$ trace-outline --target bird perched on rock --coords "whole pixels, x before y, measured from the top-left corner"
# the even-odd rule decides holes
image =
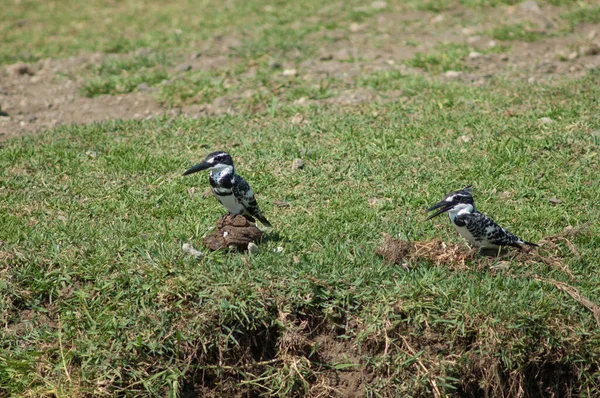
[[[228,153],[221,151],[217,151],[207,155],[202,162],[192,167],[183,173],[183,176],[204,170],[210,170],[209,180],[213,193],[218,201],[223,205],[230,214],[237,215],[242,215],[252,222],[258,219],[264,225],[270,227],[271,225],[262,213],[256,201],[254,193],[247,182],[240,176],[235,173],[233,161],[231,157]]]
[[[472,193],[471,185],[462,189],[448,194],[444,199],[428,209],[427,213],[439,209],[438,211],[428,217],[426,220],[431,219],[447,211],[451,221],[460,235],[468,241],[470,245],[483,249],[497,249],[502,246],[510,246],[520,248],[524,245],[537,246],[537,244],[525,241],[501,227],[488,216],[476,210]]]

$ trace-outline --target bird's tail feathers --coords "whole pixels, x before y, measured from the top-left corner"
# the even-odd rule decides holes
[[[260,221],[261,221],[262,224],[267,227],[272,227],[271,223],[263,216],[261,216],[256,218]]]
[[[522,241],[524,242],[522,243],[530,246],[539,247],[539,244],[534,243],[526,241]]]

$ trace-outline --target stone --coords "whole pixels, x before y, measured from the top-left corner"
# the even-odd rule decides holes
[[[303,168],[305,164],[304,160],[299,158],[297,158],[293,160],[291,168],[293,169],[291,170],[298,170]]]
[[[462,74],[463,73],[459,71],[455,71],[449,70],[450,71],[446,71],[444,75],[448,78],[455,79],[459,78]]]
[[[253,242],[249,242],[247,248],[250,253],[255,254],[259,252],[260,251],[258,246]]]
[[[535,0],[527,0],[529,1],[525,1],[519,5],[520,9],[528,11],[539,12],[540,10],[540,8],[538,4]]]
[[[34,75],[34,73],[30,65],[22,62],[18,62],[18,63],[8,66],[7,69],[8,73],[15,76],[26,75],[30,75],[30,76]]]
[[[196,258],[202,257],[203,253],[195,249],[191,244],[187,243],[186,243],[182,245],[182,250],[183,252]]]
[[[180,72],[186,72],[191,70],[192,69],[192,65],[188,64],[181,64],[176,67],[176,70]]]
[[[269,66],[270,69],[278,69],[282,68],[282,64],[279,62],[273,60],[271,61],[270,61],[268,66]]]
[[[291,120],[291,123],[295,125],[299,125],[304,121],[304,117],[301,113],[297,113]]]
[[[282,72],[283,76],[290,76],[288,77],[296,76],[298,72],[297,71],[296,69],[287,69]]]
[[[378,0],[371,3],[371,8],[378,10],[383,9],[385,9],[388,5],[386,1],[380,0]]]

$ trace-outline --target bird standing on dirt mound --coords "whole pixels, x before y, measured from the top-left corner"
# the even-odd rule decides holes
[[[255,199],[254,193],[246,181],[240,176],[235,174],[233,161],[229,153],[218,151],[208,154],[203,161],[184,172],[183,176],[204,170],[210,170],[209,180],[212,188],[213,193],[218,201],[225,207],[230,214],[237,215],[242,215],[252,222],[255,222],[255,218],[261,221],[264,226],[271,227],[271,225],[262,213]]]
[[[443,200],[426,210],[429,212],[438,209],[438,211],[427,218],[426,221],[448,211],[451,221],[460,235],[468,241],[470,245],[483,249],[497,249],[502,246],[510,246],[521,248],[523,244],[533,246],[538,246],[538,245],[521,239],[501,227],[489,217],[477,211],[474,204],[474,200],[472,194],[471,186],[467,186],[466,188],[450,193]]]

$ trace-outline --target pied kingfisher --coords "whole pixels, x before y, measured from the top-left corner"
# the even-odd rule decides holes
[[[489,217],[476,210],[472,194],[471,185],[465,188],[449,194],[442,200],[427,210],[429,212],[438,209],[438,211],[428,217],[426,221],[447,211],[451,220],[460,235],[468,241],[470,245],[484,249],[497,249],[501,246],[510,246],[521,248],[523,244],[533,246],[538,246],[538,245],[521,239],[501,227]]]
[[[217,151],[207,155],[202,162],[192,167],[183,173],[183,176],[204,170],[210,170],[209,180],[213,193],[218,201],[223,205],[230,214],[237,215],[244,215],[250,222],[255,222],[255,218],[261,221],[263,225],[270,227],[271,225],[262,213],[255,199],[254,193],[247,182],[240,176],[235,173],[233,161],[231,157],[228,153],[221,151]]]

